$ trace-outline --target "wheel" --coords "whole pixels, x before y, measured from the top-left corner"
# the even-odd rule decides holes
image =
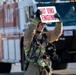
[[[24,70],[24,66],[25,58],[25,53],[23,48],[23,44],[24,38],[23,36],[20,41],[20,45],[21,57],[21,70],[23,71]]]
[[[0,73],[9,73],[11,70],[11,63],[0,63]]]
[[[66,69],[67,67],[67,63],[52,63],[52,69],[55,70]]]

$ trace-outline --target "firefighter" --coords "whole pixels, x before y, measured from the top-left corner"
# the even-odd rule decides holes
[[[25,74],[28,75],[50,75],[52,74],[51,69],[51,63],[52,65],[50,58],[50,56],[47,54],[46,55],[46,51],[48,54],[51,49],[51,47],[50,47],[52,42],[56,41],[60,36],[62,33],[62,25],[63,25],[60,17],[59,14],[55,14],[55,17],[61,20],[59,21],[61,22],[57,22],[54,30],[45,32],[43,32],[44,28],[46,24],[47,23],[42,23],[40,17],[41,11],[39,10],[37,10],[36,14],[36,18],[34,18],[31,22],[31,24],[30,24],[28,29],[27,30],[24,35],[24,47],[26,58],[26,66],[25,70],[26,68]],[[52,55],[51,57],[54,58],[54,57],[53,53],[56,51],[54,51],[50,54]]]

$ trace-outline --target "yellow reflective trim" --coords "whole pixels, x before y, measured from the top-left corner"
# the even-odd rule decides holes
[[[31,22],[32,25],[38,25],[38,24],[40,21],[41,20],[33,19]]]
[[[45,67],[46,64],[41,60],[38,60],[38,65],[44,67]]]
[[[28,61],[33,63],[35,60],[33,59],[28,59],[30,58],[27,59]]]
[[[26,53],[30,50],[29,49],[24,48],[24,50]]]
[[[58,41],[58,38],[55,40]]]
[[[63,25],[62,21],[61,23],[55,23],[59,26],[57,27],[62,27]]]
[[[45,53],[45,49],[41,49],[41,54]],[[39,54],[40,50],[36,50],[36,54]]]

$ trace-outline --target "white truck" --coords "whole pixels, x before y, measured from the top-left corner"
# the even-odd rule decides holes
[[[55,6],[62,19],[64,26],[64,28],[63,35],[60,37],[58,42],[55,42],[57,49],[57,53],[61,59],[62,63],[61,64],[57,64],[53,63],[53,69],[65,69],[67,67],[67,63],[70,62],[76,62],[76,45],[75,47],[76,39],[76,4],[75,2],[65,1],[56,2],[52,2],[49,0],[25,0],[23,1],[10,4],[5,4],[1,6],[0,7],[0,73],[6,72],[7,73],[11,71],[11,65],[14,63],[21,63],[21,70],[25,69],[24,68],[25,54],[24,55],[23,44],[23,40],[24,32],[27,28],[29,23],[30,23],[29,19],[34,17],[35,15],[35,13],[38,7],[45,6]],[[47,28],[49,28],[53,30],[55,26],[53,25],[55,24],[50,24],[52,25],[47,25]]]

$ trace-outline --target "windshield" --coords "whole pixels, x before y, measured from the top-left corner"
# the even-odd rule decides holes
[[[40,4],[36,5],[39,7],[48,6],[55,6],[57,11],[60,15],[62,19],[62,21],[63,21],[65,26],[68,25],[76,25],[76,3],[50,3],[48,4]]]

